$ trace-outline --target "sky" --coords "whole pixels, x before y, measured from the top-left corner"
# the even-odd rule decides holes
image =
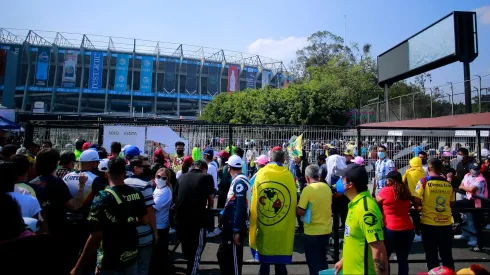
[[[160,1],[90,0],[70,2],[55,0],[17,0],[3,2],[0,14],[0,28],[10,28],[82,33],[163,41],[212,47],[258,54],[284,61],[286,65],[295,57],[295,51],[307,45],[307,37],[316,31],[325,30],[346,38],[347,43],[371,44],[374,57],[387,50],[453,11],[476,11],[478,16],[479,56],[471,65],[471,75],[485,75],[490,74],[490,0],[473,0],[469,1],[455,0],[369,0],[314,0],[226,1],[222,0],[202,1],[198,0]],[[461,82],[463,78],[463,65],[458,62],[432,71],[432,85],[439,85],[448,82]],[[490,87],[490,75],[483,80],[485,87]]]

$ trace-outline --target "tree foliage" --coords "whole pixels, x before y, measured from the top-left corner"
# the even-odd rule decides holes
[[[361,47],[356,43],[346,46],[342,38],[327,31],[320,31],[311,35],[308,39],[308,45],[297,52],[297,58],[291,63],[289,71],[296,80],[286,88],[279,89],[269,87],[262,89],[220,94],[214,97],[212,101],[207,104],[200,119],[210,122],[221,123],[254,124],[346,125],[348,118],[346,114],[349,110],[358,109],[369,100],[376,98],[383,99],[383,91],[377,84],[377,66],[376,61],[370,54],[371,44],[366,44]],[[390,98],[422,91],[426,81],[430,81],[430,74],[416,78],[416,83],[398,82],[390,88]],[[422,97],[427,96],[422,93]]]

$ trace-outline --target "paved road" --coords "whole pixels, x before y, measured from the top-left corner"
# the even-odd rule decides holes
[[[490,259],[490,236],[490,232],[487,232],[487,245],[489,252],[485,253],[477,253],[469,251],[465,241],[461,240],[453,240],[453,256],[455,260],[462,259]],[[202,257],[202,261],[217,261],[216,253],[220,239],[219,237],[209,238]],[[251,256],[249,247],[247,242],[247,245],[244,249],[244,261],[247,261],[243,268],[243,274],[258,274],[258,265],[254,263]],[[301,237],[297,235],[295,239],[295,244],[293,258],[293,262],[305,262],[304,250],[302,246]],[[421,260],[425,259],[424,251],[421,243],[414,243],[409,259],[416,259]],[[208,263],[200,265],[201,274],[220,274],[218,263]],[[308,274],[308,267],[304,264],[300,264],[288,266],[289,274]],[[425,264],[421,263],[414,263],[410,265],[410,273],[415,274],[419,272],[427,272]],[[180,246],[172,256],[173,259],[179,260],[183,259]],[[477,262],[464,262],[455,264],[457,270],[467,267],[471,264]],[[182,264],[177,264],[176,267],[177,274],[185,274],[185,266]],[[391,274],[397,274],[397,263],[391,264]],[[478,263],[490,270],[490,262],[488,263]],[[332,246],[328,259],[332,262],[333,248]],[[174,243],[174,238],[172,238],[172,248]],[[333,264],[329,264],[329,267],[333,267]],[[395,258],[392,254],[392,260]]]

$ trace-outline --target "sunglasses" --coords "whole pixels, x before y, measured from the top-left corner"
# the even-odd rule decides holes
[[[156,179],[168,180],[167,179],[169,178],[166,176],[162,176],[156,175]]]

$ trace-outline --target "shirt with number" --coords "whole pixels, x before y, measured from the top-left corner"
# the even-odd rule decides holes
[[[304,223],[304,233],[307,235],[324,235],[332,233],[332,192],[329,186],[322,182],[317,182],[310,184],[303,189],[298,205],[298,207],[304,210],[310,211],[310,210],[307,210],[309,204],[311,204],[311,217],[310,224]]]
[[[414,196],[422,200],[423,201],[421,223],[426,225],[439,226],[446,226],[452,224],[452,217],[450,203],[454,201],[455,197],[452,185],[445,178],[429,176],[430,177],[422,178],[417,184]]]
[[[122,185],[118,186],[114,186],[103,191],[100,191],[93,201],[88,219],[90,226],[92,232],[103,231],[103,236],[97,254],[97,265],[99,269],[120,270],[129,267],[135,263],[138,255],[138,241],[137,220],[145,216],[147,212],[143,196],[139,191],[127,185]]]
[[[349,203],[344,236],[343,255],[343,274],[375,274],[374,262],[371,249],[369,243],[384,240],[383,227],[383,221],[382,214],[376,202],[371,196],[368,190],[360,193]]]
[[[394,162],[390,159],[386,158],[381,160],[381,159],[377,160],[375,166],[376,186],[376,192],[378,192],[383,188],[386,186],[386,177],[388,173],[395,170],[395,166]]]

